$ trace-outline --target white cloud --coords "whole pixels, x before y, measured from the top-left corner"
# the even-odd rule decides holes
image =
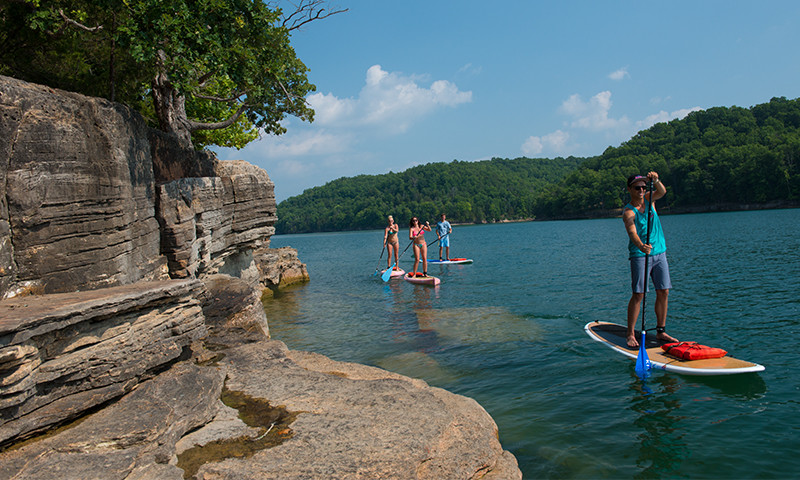
[[[680,109],[669,113],[663,110],[655,114],[649,116],[642,120],[636,122],[636,126],[638,130],[646,129],[656,124],[657,123],[670,121],[674,119],[682,119],[692,112],[702,110],[699,106],[687,109]]]
[[[536,136],[531,136],[524,142],[521,148],[524,155],[535,155],[539,154],[545,150],[559,155],[568,153],[570,149],[567,142],[570,140],[570,134],[561,130],[558,130],[542,137]]]
[[[609,78],[613,80],[618,81],[622,80],[627,77],[628,78],[630,78],[629,71],[628,73],[627,67],[623,67],[609,74],[608,77]]]
[[[331,94],[316,93],[309,96],[308,101],[316,113],[314,122],[322,126],[336,128],[358,126],[369,126],[395,134],[404,132],[416,121],[440,107],[454,107],[460,104],[472,101],[472,91],[463,92],[453,83],[443,80],[434,81],[428,88],[420,85],[418,77],[406,76],[400,73],[384,71],[380,65],[373,65],[367,71],[364,85],[357,98],[339,98]]]
[[[650,103],[653,105],[657,105],[664,102],[671,100],[671,96],[668,96],[664,98],[658,97],[654,97],[650,99]]]
[[[271,158],[280,158],[337,153],[346,151],[352,143],[352,139],[349,135],[331,133],[323,129],[319,130],[302,131],[297,129],[281,136],[267,135],[250,145],[253,149],[257,149],[259,154]]]
[[[314,93],[308,96],[307,100],[311,107],[315,112],[314,122],[320,125],[332,125],[353,117],[353,114],[356,108],[356,102],[352,99],[339,99],[331,94]]]
[[[528,155],[536,155],[541,153],[544,149],[543,144],[540,137],[536,136],[531,136],[524,142],[521,148],[523,154]]]
[[[458,73],[460,74],[479,75],[482,71],[482,67],[478,66],[475,66],[471,63],[467,63],[458,70]]]
[[[626,128],[630,123],[628,119],[624,116],[619,119],[609,118],[609,111],[612,105],[610,91],[603,91],[592,97],[588,102],[584,102],[578,94],[573,94],[561,104],[560,111],[574,118],[571,123],[571,127],[582,128],[597,131],[604,130]]]

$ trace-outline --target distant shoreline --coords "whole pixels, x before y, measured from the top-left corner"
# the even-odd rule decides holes
[[[672,215],[706,213],[716,213],[740,211],[750,211],[784,209],[800,208],[800,202],[790,201],[780,201],[761,204],[736,204],[726,203],[681,207],[668,207],[658,208],[659,215]],[[608,218],[620,218],[622,214],[622,208],[615,209],[594,211],[580,214],[551,217],[512,219],[504,219],[493,222],[471,223],[463,223],[449,222],[454,226],[463,226],[510,223],[538,222],[576,220],[584,220]],[[352,230],[323,231],[296,233],[275,233],[279,236],[327,233],[373,230],[382,231],[385,227],[374,229]]]

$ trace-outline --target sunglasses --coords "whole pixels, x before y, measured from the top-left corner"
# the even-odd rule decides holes
[[[637,190],[646,190],[646,187],[644,186],[633,186],[632,189]]]

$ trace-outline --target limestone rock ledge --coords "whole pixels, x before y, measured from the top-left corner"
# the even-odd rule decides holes
[[[199,297],[204,285],[196,280],[174,280],[159,282],[147,282],[90,291],[14,298],[0,302],[0,445],[11,439],[16,440],[78,416],[88,410],[131,391],[139,382],[151,377],[181,357],[185,349],[207,333]]]
[[[227,352],[222,364],[227,367],[227,387],[260,398],[300,414],[291,426],[291,437],[278,446],[258,452],[248,459],[231,458],[202,466],[196,475],[199,480],[272,478],[293,479],[326,478],[371,479],[522,479],[515,457],[501,447],[497,435],[497,426],[485,410],[474,400],[433,387],[422,381],[368,366],[334,361],[317,354],[289,350],[281,342],[272,341],[238,347]]]
[[[246,426],[218,401],[224,377],[226,387],[286,408],[298,414],[282,444],[247,455],[202,464],[193,478],[202,479],[307,479],[326,478],[349,479],[521,479],[515,458],[500,446],[494,421],[475,401],[387,371],[361,365],[333,361],[319,355],[288,350],[281,341],[267,340],[224,350],[224,359],[217,365],[199,366],[183,361],[77,425],[52,436],[0,453],[0,478],[49,479],[182,479],[185,471],[177,467],[177,454],[199,445],[230,440],[247,441],[265,433]]]

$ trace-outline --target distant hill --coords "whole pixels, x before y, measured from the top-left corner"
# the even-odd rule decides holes
[[[610,147],[602,155],[589,159],[555,185],[550,185],[538,194],[534,211],[538,218],[560,218],[601,215],[610,210],[621,208],[627,199],[624,180],[630,174],[656,170],[668,188],[666,198],[658,203],[660,208],[673,211],[734,209],[762,205],[798,205],[800,200],[800,99],[791,100],[781,97],[748,109],[737,107],[717,107],[689,114],[686,118],[658,124],[639,133],[618,147]]]
[[[570,157],[551,159],[496,159],[474,162],[432,163],[413,167],[403,172],[340,178],[322,186],[309,189],[302,194],[285,200],[278,205],[278,221],[275,226],[278,233],[298,233],[382,228],[385,224],[387,215],[393,215],[397,223],[405,227],[412,215],[434,223],[440,213],[446,213],[450,222],[477,223],[507,219],[532,218],[536,194],[545,186],[556,182],[577,168],[584,159]]]
[[[639,133],[618,147],[610,147],[599,156],[588,158],[529,159],[495,159],[477,162],[434,163],[415,167],[399,173],[341,178],[288,199],[278,205],[277,233],[296,233],[381,228],[390,213],[404,227],[413,214],[432,222],[444,211],[452,222],[475,223],[535,218],[544,219],[617,215],[627,199],[624,181],[631,174],[656,170],[669,189],[659,206],[665,211],[718,210],[759,206],[800,205],[800,99],[791,100],[781,97],[748,109],[739,107],[717,107],[689,114],[686,118],[658,124]]]

